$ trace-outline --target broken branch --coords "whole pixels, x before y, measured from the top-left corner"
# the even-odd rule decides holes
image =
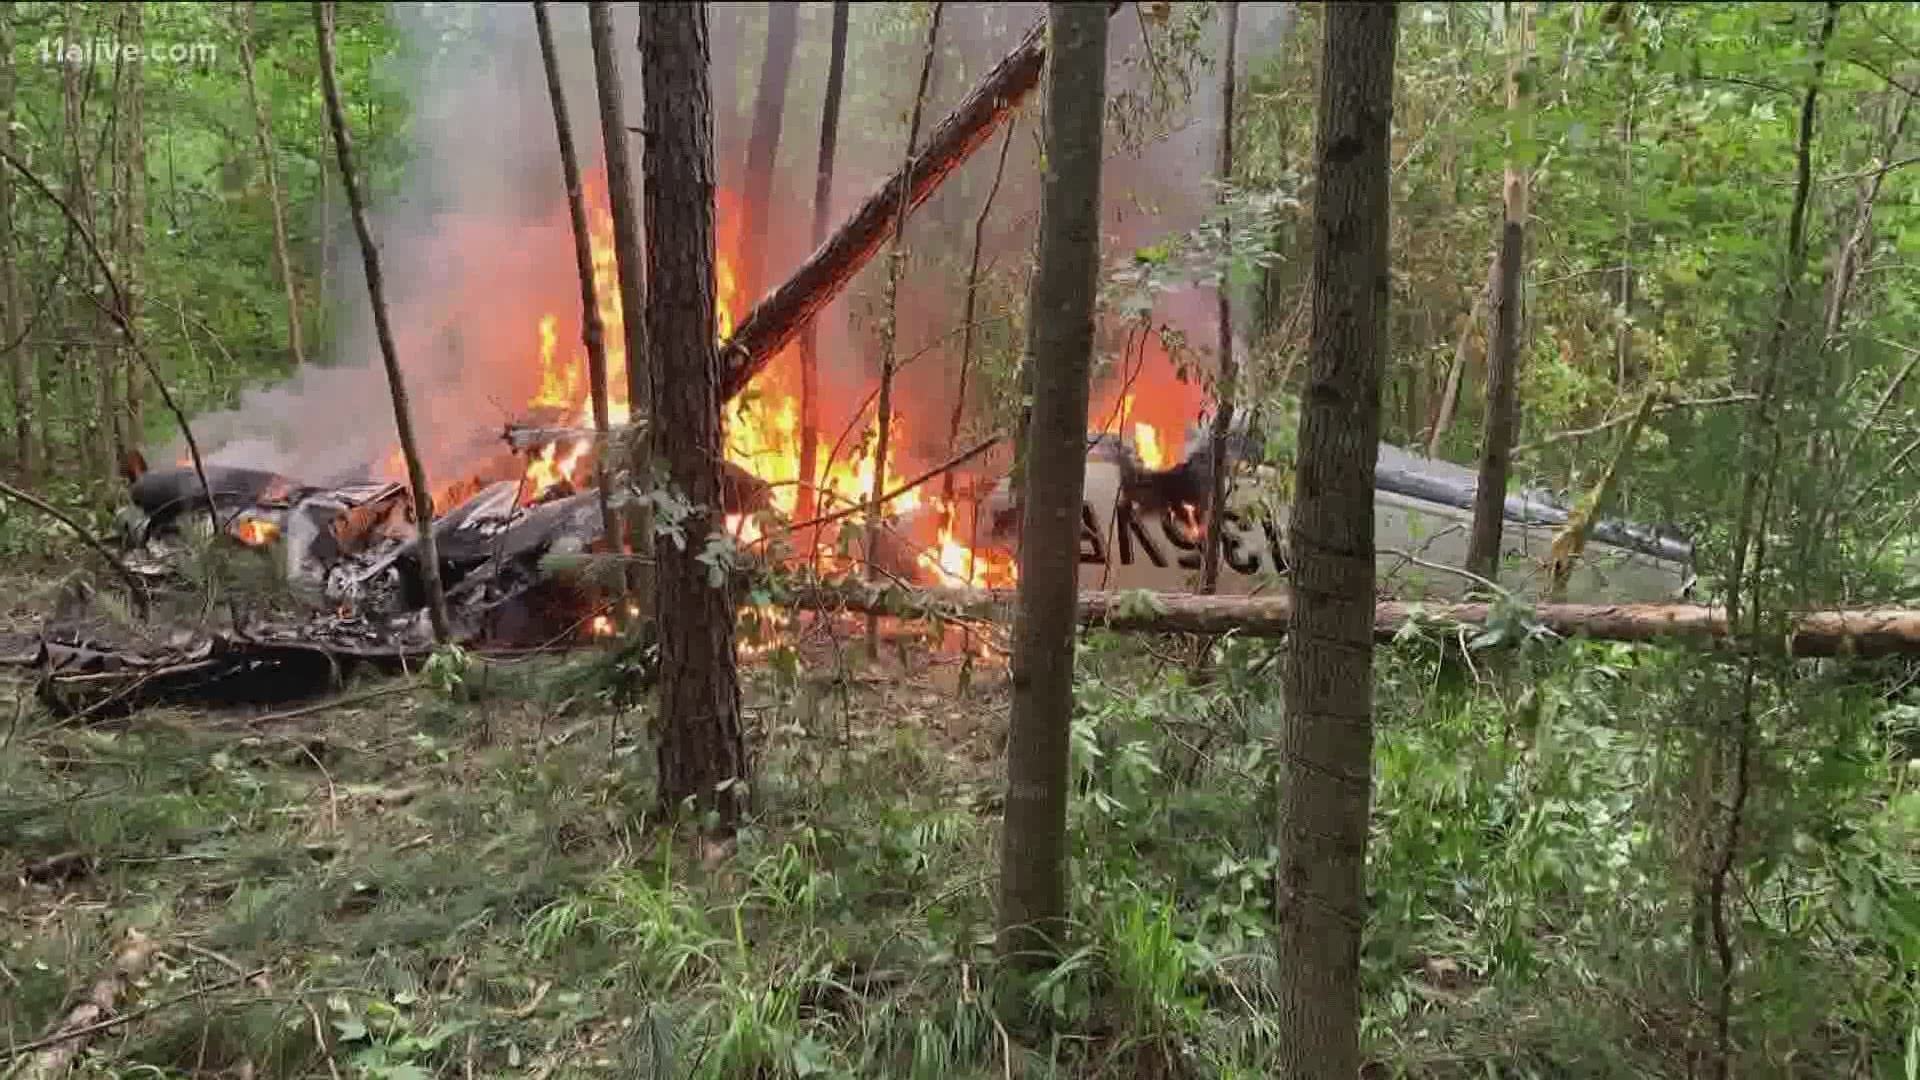
[[[829,303],[880,249],[902,215],[925,202],[950,173],[969,158],[1039,83],[1046,59],[1046,22],[1036,23],[1019,42],[930,134],[925,148],[866,198],[859,208],[778,288],[758,301],[721,350],[723,365],[720,392],[723,399],[733,398]],[[1122,5],[1110,4],[1110,14]]]
[[[144,618],[148,610],[148,597],[144,585],[113,552],[70,516],[29,492],[0,481],[0,495],[4,495],[38,510],[64,525],[98,554],[129,587],[139,615]]]

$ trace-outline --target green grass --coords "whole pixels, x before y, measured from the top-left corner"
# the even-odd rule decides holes
[[[990,944],[1003,687],[981,679],[963,702],[922,676],[858,680],[822,696],[779,664],[753,671],[756,816],[725,846],[666,830],[649,816],[652,777],[643,716],[608,716],[612,681],[595,657],[463,670],[453,697],[425,691],[266,726],[171,711],[83,729],[29,711],[0,757],[0,835],[9,881],[40,859],[79,851],[86,873],[7,889],[0,1022],[13,1044],[40,1036],[99,972],[123,929],[137,925],[157,942],[154,966],[132,997],[148,1004],[264,966],[266,983],[229,985],[164,1008],[90,1044],[90,1066],[104,1075],[370,1076],[1085,1077],[1268,1076],[1275,1040],[1268,927],[1278,665],[1265,645],[1228,645],[1217,681],[1196,689],[1134,642],[1101,639],[1083,647],[1071,809],[1073,935],[1061,964],[1023,981],[997,968]],[[1708,997],[1688,959],[1693,778],[1728,687],[1714,670],[1688,655],[1573,643],[1459,660],[1418,639],[1381,653],[1364,1033],[1374,1076],[1674,1076]],[[1905,1076],[1916,1022],[1920,862],[1920,707],[1856,673],[1797,670],[1772,675],[1737,911],[1740,1075]]]

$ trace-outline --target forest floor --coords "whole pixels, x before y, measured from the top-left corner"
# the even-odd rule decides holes
[[[750,662],[744,688],[755,767],[752,821],[724,844],[656,825],[644,715],[611,709],[612,653],[599,649],[468,666],[456,687],[400,678],[350,687],[334,708],[261,713],[151,709],[114,722],[65,723],[38,710],[18,676],[0,689],[0,984],[0,1023],[12,1048],[47,1034],[104,974],[132,928],[151,946],[116,1024],[90,1037],[83,1057],[97,1076],[527,1076],[1262,1076],[1272,1047],[1265,931],[1272,851],[1264,799],[1274,652],[1258,644],[1227,654],[1218,687],[1188,687],[1168,646],[1107,640],[1084,649],[1072,819],[1076,940],[1066,961],[1015,990],[997,976],[991,950],[993,859],[1007,699],[1004,659],[963,666],[954,655],[903,639],[874,665],[813,648]],[[1439,667],[1387,665],[1384,702],[1429,701],[1419,723],[1383,716],[1367,971],[1370,1075],[1658,1075],[1682,1067],[1688,1033],[1670,946],[1685,934],[1672,903],[1687,887],[1633,819],[1657,808],[1654,734],[1611,731],[1577,704],[1645,697],[1631,683],[1612,688],[1590,663],[1529,673],[1534,696],[1475,682],[1447,697]],[[1886,975],[1845,949],[1810,976],[1806,957],[1780,959],[1809,994],[1775,1052],[1861,1066],[1900,1051],[1906,1033],[1822,1000]],[[1884,784],[1863,793],[1862,813],[1885,811]],[[1605,646],[1603,666],[1634,667],[1627,652]],[[14,590],[14,619],[35,613]]]

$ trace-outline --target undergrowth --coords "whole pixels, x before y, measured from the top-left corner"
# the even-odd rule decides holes
[[[439,672],[434,690],[279,724],[160,711],[85,729],[29,713],[0,754],[0,840],[10,877],[0,1013],[11,1046],[45,1034],[99,972],[122,930],[139,926],[159,947],[136,997],[148,1003],[185,997],[91,1043],[88,1062],[99,1075],[419,1076],[972,1077],[1267,1076],[1274,1044],[1270,902],[1280,659],[1265,643],[1223,643],[1217,678],[1200,688],[1143,642],[1096,637],[1084,645],[1072,742],[1072,938],[1061,963],[1027,980],[999,970],[990,947],[1003,687],[975,685],[963,701],[916,678],[810,680],[792,663],[755,668],[756,816],[726,844],[668,832],[650,816],[651,762],[642,715],[614,715],[620,681],[595,657]],[[1701,996],[1689,963],[1692,768],[1712,739],[1724,676],[1693,653],[1533,640],[1518,649],[1463,654],[1457,643],[1413,635],[1379,655],[1370,920],[1363,960],[1369,1076],[1671,1076],[1682,1069]],[[1738,903],[1740,1075],[1915,1076],[1920,1057],[1920,697],[1890,673],[1855,665],[1773,671]]]

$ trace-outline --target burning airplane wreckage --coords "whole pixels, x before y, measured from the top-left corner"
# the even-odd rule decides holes
[[[726,412],[721,516],[748,562],[779,562],[830,577],[865,573],[866,564],[911,585],[1002,590],[1016,583],[1017,520],[1002,451],[955,456],[947,430],[951,402],[896,388],[891,459],[880,469],[864,449],[879,431],[862,405],[825,418],[813,475],[803,476],[798,336],[883,246],[904,205],[917,207],[998,128],[1041,78],[1046,38],[1039,23],[930,134],[924,151],[872,191],[794,273],[747,311],[733,274],[744,249],[739,200],[726,186],[716,189],[716,307]],[[367,429],[343,433],[336,419],[309,423],[304,449],[253,453],[245,440],[219,440],[203,471],[178,454],[163,468],[130,467],[132,505],[123,516],[124,566],[156,589],[190,583],[202,545],[230,546],[273,572],[302,611],[269,619],[234,616],[228,631],[105,633],[101,620],[69,611],[49,621],[38,650],[44,696],[67,710],[133,707],[155,700],[276,701],[325,691],[351,662],[403,663],[430,650],[417,523],[398,453]],[[594,458],[610,451],[594,432],[584,356],[560,342],[577,339],[579,283],[571,271],[568,215],[560,207],[532,228],[479,215],[438,224],[434,240],[450,265],[488,268],[513,251],[532,276],[505,292],[482,272],[468,292],[402,314],[419,336],[404,353],[459,393],[415,395],[435,451],[432,525],[456,636],[467,643],[512,648],[612,632],[602,599],[578,575],[550,572],[552,557],[606,550]],[[1208,500],[1207,401],[1155,335],[1144,335],[1095,394],[1079,583],[1088,590],[1186,591],[1198,570]],[[1462,564],[1473,474],[1382,447],[1378,506],[1383,587],[1401,596],[1458,596],[1467,578],[1430,569]],[[1623,524],[1597,523],[1569,595],[1624,600],[1673,599],[1691,581],[1687,543]],[[1249,595],[1278,585],[1285,569],[1284,510],[1241,496],[1224,520],[1221,593]],[[588,183],[591,255],[605,340],[611,424],[626,430],[630,416],[612,224],[601,175]],[[1508,499],[1507,551],[1519,565],[1542,560],[1567,512],[1541,496]],[[862,505],[874,490],[888,493],[873,550],[866,550]],[[505,429],[473,420],[479,401],[516,402]],[[833,402],[870,400],[868,384],[828,388]],[[1258,455],[1235,440],[1235,473],[1258,472]],[[348,436],[364,437],[351,468],[338,467]],[[379,391],[362,383],[357,408]]]
[[[209,466],[212,514],[191,466],[147,472],[131,485],[133,506],[123,517],[127,568],[158,586],[184,579],[183,565],[220,521],[219,542],[246,549],[273,566],[311,615],[149,649],[110,646],[51,626],[41,648],[54,696],[66,709],[95,708],[118,693],[126,704],[156,699],[277,700],[320,691],[337,681],[343,664],[415,657],[430,649],[417,530],[409,494],[400,483],[364,478],[321,485],[258,469]],[[597,492],[568,477],[592,477],[592,442],[569,430],[519,427],[505,436],[533,465],[514,478],[471,478],[448,490],[466,495],[432,522],[457,636],[470,643],[503,648],[537,646],[609,632],[612,624],[590,590],[566,573],[548,572],[548,557],[607,550]],[[1139,452],[1153,429],[1142,425],[1133,436],[1091,435],[1086,503],[1082,507],[1081,586],[1088,590],[1188,591],[1201,563],[1210,449],[1203,427],[1194,425],[1179,463],[1156,469]],[[1404,598],[1456,599],[1472,583],[1443,569],[1462,562],[1473,496],[1473,473],[1382,445],[1377,473],[1381,592]],[[925,586],[1013,584],[1018,517],[1004,479],[968,505],[979,548],[954,547],[950,511],[932,496],[889,518],[873,557],[890,576]],[[1672,600],[1691,589],[1691,548],[1685,541],[1617,522],[1601,521],[1568,590],[1573,599]],[[1286,569],[1284,511],[1242,499],[1226,516],[1222,533],[1222,593],[1246,595],[1277,586]],[[797,561],[770,484],[729,461],[721,510],[740,549],[765,557],[777,535],[789,565]],[[1507,500],[1507,551],[1514,566],[1540,565],[1568,513],[1543,496],[1530,492]],[[552,442],[529,442],[554,434],[589,443],[561,479],[530,497],[529,475],[552,455]],[[834,536],[839,525],[865,532],[851,517],[828,527],[810,561],[823,572],[858,573],[858,564],[839,553],[860,544]],[[1244,476],[1261,468],[1237,439],[1235,471]],[[1538,591],[1536,574],[1512,582],[1522,593]]]

